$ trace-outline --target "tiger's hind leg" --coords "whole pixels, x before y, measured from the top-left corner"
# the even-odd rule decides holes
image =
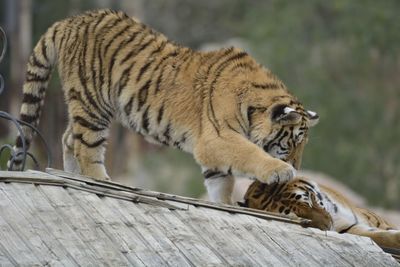
[[[83,105],[82,99],[80,102],[76,101],[71,103],[69,107],[72,127],[73,147],[74,155],[79,164],[81,174],[89,176],[101,180],[109,180],[109,177],[106,171],[104,164],[106,146],[106,142],[109,134],[109,127],[110,123],[109,119],[102,116],[100,111],[94,111]]]
[[[383,247],[395,248],[400,249],[400,230],[383,230],[381,229],[368,227],[364,225],[355,225],[348,230],[347,233],[369,237],[379,245]]]
[[[219,203],[227,204],[232,205],[232,196],[234,185],[234,177],[230,174],[223,173],[217,170],[207,169],[203,169],[203,173],[205,180],[205,184],[208,194],[210,202],[211,201]]]
[[[68,172],[76,173],[77,174],[81,173],[78,161],[77,160],[74,155],[74,142],[72,125],[73,124],[69,123],[66,130],[63,135],[62,139],[63,151],[63,162],[64,170]]]

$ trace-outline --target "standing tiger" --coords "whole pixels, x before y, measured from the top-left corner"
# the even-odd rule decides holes
[[[294,215],[312,220],[311,226],[319,228],[323,230],[332,230],[342,233],[348,233],[370,237],[378,244],[384,247],[400,248],[400,230],[396,230],[394,226],[390,224],[374,213],[368,210],[354,206],[351,202],[342,195],[330,188],[316,183],[301,177],[295,177],[297,178],[282,184],[272,183],[267,185],[258,181],[251,183],[246,192],[244,198],[244,203],[238,203],[242,206],[289,215]]]
[[[69,112],[69,122],[62,139],[64,167],[66,171],[84,174],[99,179],[109,179],[104,164],[104,156],[110,123],[114,119],[144,136],[149,141],[175,147],[193,154],[196,161],[201,165],[205,178],[205,184],[213,201],[231,203],[231,195],[233,188],[233,175],[240,174],[255,177],[263,182],[288,181],[294,176],[294,166],[300,161],[302,148],[301,144],[306,138],[308,128],[316,124],[319,116],[314,112],[306,111],[280,80],[245,52],[235,48],[230,48],[209,52],[195,51],[169,41],[162,35],[123,13],[109,10],[99,10],[85,13],[56,23],[41,37],[28,61],[20,115],[20,119],[37,127],[46,89],[52,69],[57,66]],[[9,169],[21,170],[21,160],[18,156],[15,161],[9,161]],[[29,145],[34,134],[29,128],[23,127]],[[17,136],[15,153],[22,151],[22,140]],[[290,163],[279,159],[294,154]]]

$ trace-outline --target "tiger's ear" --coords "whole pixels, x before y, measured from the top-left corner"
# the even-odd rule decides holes
[[[309,127],[312,127],[316,125],[319,121],[319,116],[316,112],[308,110],[307,109],[308,122],[309,123],[307,123]]]
[[[272,120],[277,123],[279,123],[283,125],[292,125],[297,124],[301,122],[302,118],[301,114],[295,111],[296,110],[285,105],[278,105],[272,108]]]

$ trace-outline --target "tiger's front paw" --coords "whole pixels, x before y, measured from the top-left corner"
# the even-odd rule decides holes
[[[264,179],[265,180],[260,182],[269,183],[275,183],[273,182],[281,183],[286,182],[292,180],[295,175],[296,170],[295,170],[293,166],[280,160],[276,160],[271,170],[267,172],[267,175],[263,177]]]

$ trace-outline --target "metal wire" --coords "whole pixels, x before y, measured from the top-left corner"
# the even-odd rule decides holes
[[[1,63],[5,55],[7,48],[7,40],[6,35],[3,29],[0,27],[1,38],[2,42],[2,47],[0,55],[0,63]],[[3,92],[4,88],[4,79],[0,73],[0,95]]]
[[[47,155],[47,167],[50,167],[52,163],[52,159],[51,152],[48,145],[43,136],[37,128],[32,125],[28,123],[15,118],[7,112],[0,111],[0,118],[7,120],[12,122],[17,129],[22,142],[22,150],[17,153],[10,144],[4,144],[0,146],[0,159],[3,152],[8,150],[10,154],[10,158],[9,163],[8,170],[12,170],[16,160],[20,161],[20,158],[22,158],[22,165],[21,169],[24,170],[25,168],[27,158],[30,158],[33,162],[36,168],[40,168],[39,163],[35,156],[31,153],[27,151],[28,147],[26,137],[22,129],[22,125],[30,128],[41,140],[45,147]],[[7,46],[7,38],[4,30],[0,26],[1,43],[0,64],[4,58],[6,52]],[[0,96],[3,92],[5,87],[4,78],[0,75]]]

